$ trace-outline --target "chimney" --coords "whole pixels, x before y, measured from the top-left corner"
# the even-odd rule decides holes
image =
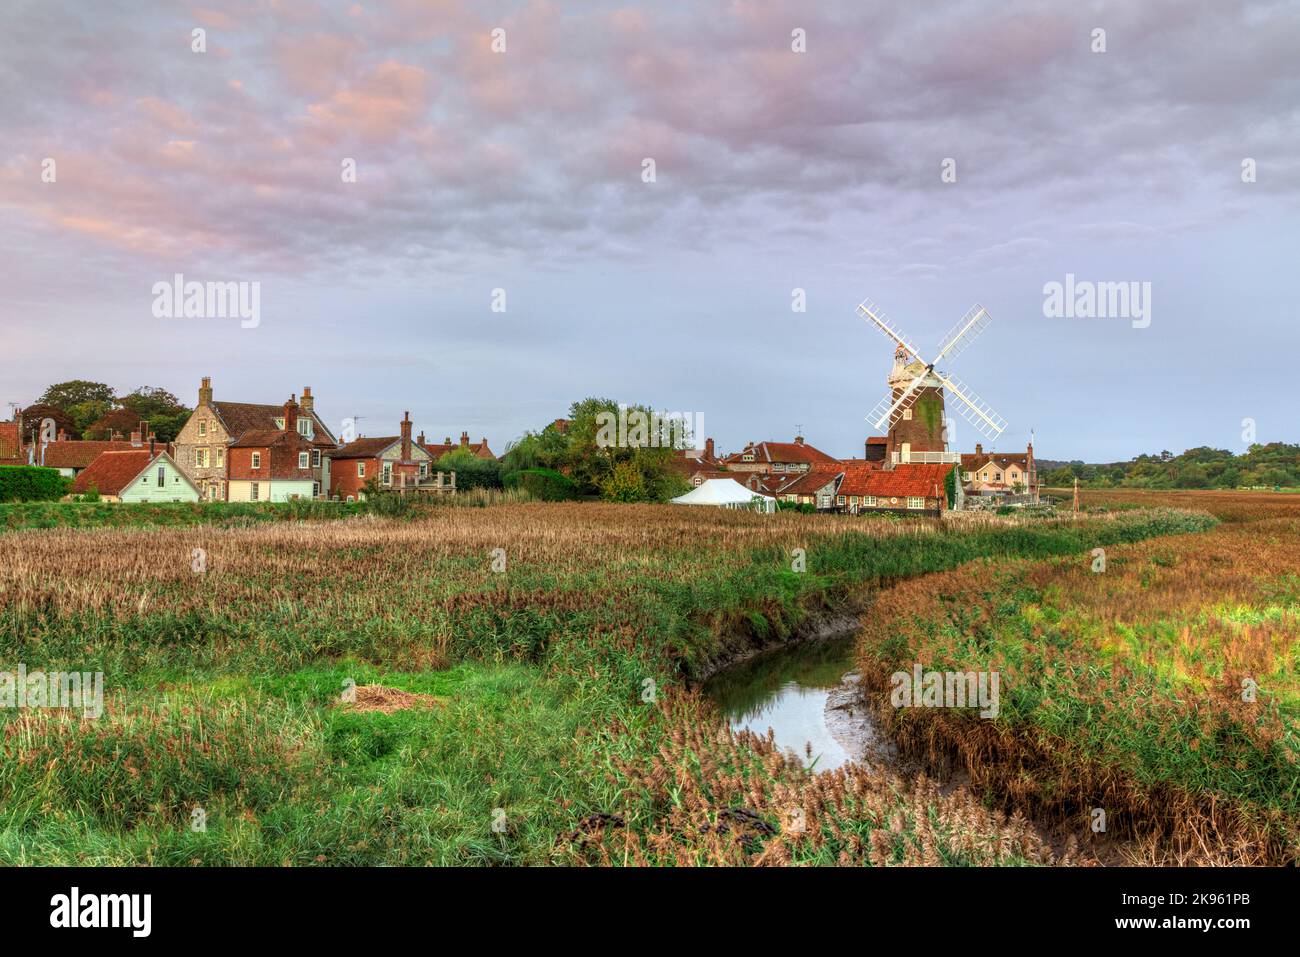
[[[138,430],[132,432],[130,435],[130,441],[133,447],[140,447],[142,444],[142,438],[141,434]]]
[[[304,386],[302,390],[302,397],[299,404],[300,408],[303,413],[312,413],[314,410],[314,400],[312,395],[310,386]]]
[[[795,438],[795,444],[801,446],[804,444],[804,437],[801,435],[797,435]]]
[[[422,430],[417,437],[417,444],[423,446],[425,443],[425,434]]]
[[[705,457],[709,459],[715,459],[715,450],[714,439],[711,437],[706,439],[705,448]]]
[[[411,436],[412,424],[409,415],[409,411],[405,411],[403,419],[401,423],[401,437],[402,447],[401,456],[403,461],[408,461],[412,459]]]
[[[296,401],[296,396],[292,396],[285,404],[283,408],[284,427],[284,431],[289,432],[296,433],[297,429],[297,422],[299,406]]]
[[[147,420],[141,420],[139,424],[139,431],[142,439],[147,440],[152,438],[152,434],[149,428],[149,424]]]
[[[451,440],[449,436],[445,437],[443,445],[450,446],[451,444]]]
[[[148,442],[149,440],[149,450],[151,462],[156,454],[155,445],[155,440],[153,436],[150,436]]]
[[[198,403],[202,406],[210,405],[212,401],[212,395],[211,378],[206,376],[201,379],[201,386],[199,390]]]
[[[468,446],[469,442],[469,437],[467,431],[462,431],[460,439],[460,446],[463,448]]]
[[[976,456],[982,455],[983,450],[982,449],[982,443],[976,443],[975,448],[975,452]]]

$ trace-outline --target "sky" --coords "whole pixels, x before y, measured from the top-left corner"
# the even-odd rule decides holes
[[[836,456],[859,455],[892,362],[893,344],[856,313],[858,302],[873,300],[927,357],[973,303],[987,307],[992,324],[948,368],[1009,423],[995,443],[956,419],[954,446],[1022,450],[1032,431],[1039,458],[1109,461],[1203,445],[1242,451],[1249,440],[1300,442],[1300,410],[1292,384],[1300,333],[1292,281],[1300,254],[1300,3],[1160,0],[1086,3],[529,2],[243,0],[221,3],[7,1],[0,44],[0,415],[67,378],[164,387],[194,405],[201,376],[212,376],[216,399],[279,403],[309,384],[328,425],[356,416],[361,434],[394,434],[404,410],[429,437],[485,436],[498,454],[527,428],[537,430],[589,395],[693,415],[721,451],[796,435]],[[258,284],[258,320],[165,314],[155,285],[188,282]],[[1136,283],[1147,315],[1049,316],[1045,286],[1075,282]]]

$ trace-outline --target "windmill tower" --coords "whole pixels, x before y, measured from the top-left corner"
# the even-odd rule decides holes
[[[935,365],[946,359],[951,360],[967,348],[991,321],[988,312],[978,304],[967,312],[945,339],[933,361],[927,362],[910,342],[873,303],[863,302],[857,310],[896,344],[893,367],[888,379],[890,391],[867,417],[874,427],[888,435],[886,466],[912,463],[960,463],[960,454],[948,451],[945,430],[945,390],[957,400],[956,409],[985,437],[996,439],[1006,427],[1006,421],[954,376],[937,370]]]

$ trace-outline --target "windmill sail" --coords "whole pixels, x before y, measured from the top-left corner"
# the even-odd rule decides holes
[[[978,337],[991,321],[991,316],[978,302],[963,317],[945,338],[939,352],[934,361],[936,365],[946,358],[950,360],[959,355]]]
[[[900,345],[915,359],[924,363],[924,361],[914,346],[885,316],[883,312],[873,302],[865,301],[858,306],[858,312],[876,325],[883,333]]]
[[[990,438],[997,438],[1007,426],[1007,422],[977,396],[963,383],[955,377],[944,373],[934,372],[934,374],[959,401],[958,412],[965,418],[984,436]]]

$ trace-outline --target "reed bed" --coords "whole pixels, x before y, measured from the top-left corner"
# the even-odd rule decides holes
[[[1051,518],[1001,516],[963,528],[952,523],[580,503],[508,503],[479,508],[421,507],[391,518],[362,514],[327,520],[18,531],[0,536],[0,667],[103,671],[112,709],[99,723],[20,711],[0,712],[7,772],[0,774],[0,861],[23,863],[378,864],[548,863],[592,859],[557,840],[606,815],[623,815],[644,850],[654,835],[681,835],[649,781],[654,760],[696,761],[667,740],[713,742],[720,721],[688,706],[687,680],[747,649],[789,635],[805,617],[885,582],[950,568],[981,556],[1042,557],[1207,528],[1214,522],[1202,513],[1162,510]],[[736,861],[780,863],[863,861],[854,833],[885,863],[1043,862],[1042,849],[1022,842],[1019,826],[878,776],[844,781],[844,799],[828,793],[809,806],[835,823],[827,839],[770,853],[754,846]],[[339,707],[340,689],[351,682],[438,698],[442,707],[366,713]],[[821,779],[778,767],[752,779],[767,797],[748,808],[762,817],[793,788],[828,788]],[[905,817],[888,848],[853,817],[867,791]],[[637,862],[720,861],[731,853],[660,837],[667,845]],[[745,749],[766,769],[774,759],[760,740],[721,742],[730,762]],[[197,802],[212,811],[206,833],[189,830],[184,810]],[[647,678],[657,682],[660,704],[647,708],[641,696]],[[506,812],[506,830],[492,827],[497,807]],[[199,725],[224,735],[216,750]],[[806,571],[792,567],[796,548],[805,552]],[[732,793],[718,783],[718,814]],[[695,713],[701,732],[676,724]]]

